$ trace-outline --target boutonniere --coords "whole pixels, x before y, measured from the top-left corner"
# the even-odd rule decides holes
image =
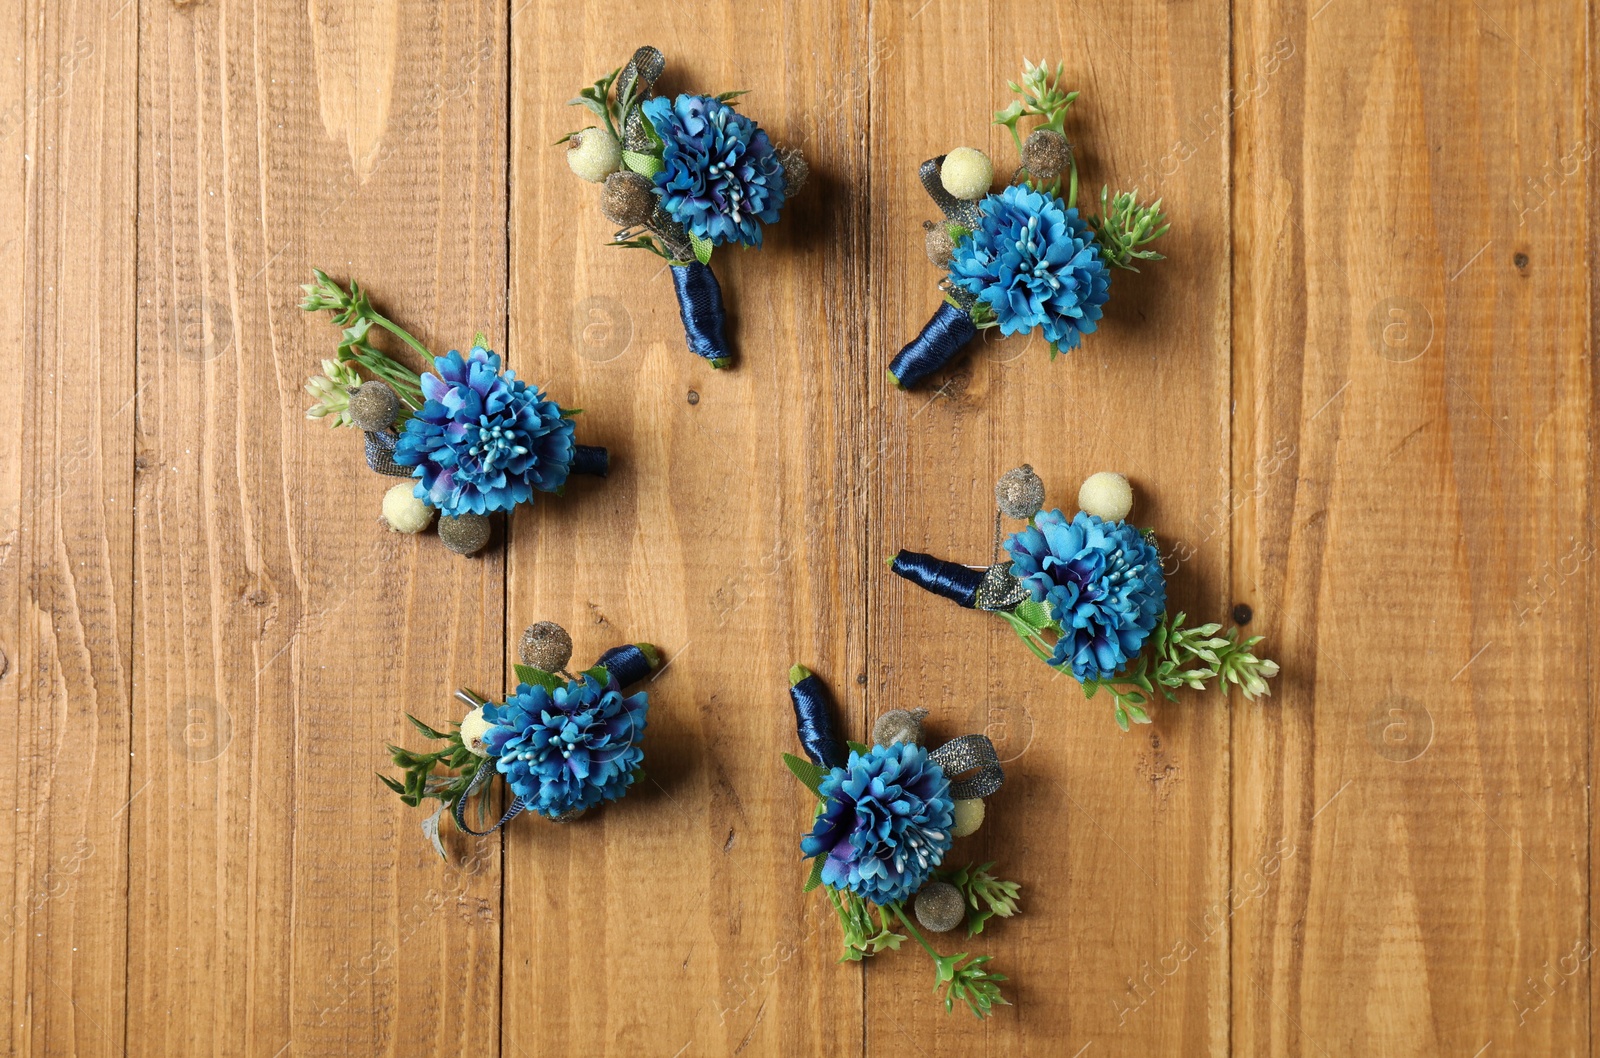
[[[998,542],[1001,514],[1027,523],[999,543],[1007,559],[985,567],[973,567],[902,549],[890,562],[893,572],[963,607],[990,611],[1005,619],[1037,658],[1079,680],[1088,699],[1103,689],[1113,697],[1115,722],[1125,731],[1131,722],[1150,723],[1147,707],[1157,693],[1174,702],[1177,690],[1236,685],[1249,700],[1271,693],[1266,680],[1279,672],[1278,664],[1253,654],[1262,637],[1241,638],[1238,630],[1215,623],[1186,627],[1187,615],[1168,613],[1164,573],[1154,531],[1128,523],[1134,496],[1125,476],[1109,472],[1092,475],[1079,490],[1077,515],[1044,509],[1044,485],[1026,464],[1005,474],[996,485]]]
[[[946,298],[928,324],[889,364],[890,381],[909,390],[948,363],[979,330],[998,328],[1002,335],[1042,333],[1054,355],[1077,348],[1083,335],[1094,331],[1108,297],[1114,267],[1137,271],[1135,261],[1162,258],[1148,246],[1169,230],[1159,202],[1140,205],[1137,191],[1114,194],[1103,187],[1097,214],[1081,216],[1078,207],[1078,171],[1073,147],[1064,134],[1064,118],[1079,93],[1060,90],[1063,65],[1057,63],[1053,76],[1046,65],[1025,64],[1021,82],[1007,84],[1020,97],[995,115],[995,123],[1008,127],[1019,154],[1019,163],[1005,189],[993,193],[994,165],[982,151],[964,146],[920,164],[920,182],[943,214],[942,221],[925,223],[927,257],[946,274],[939,284]],[[1024,139],[1019,123],[1038,121]]]
[[[955,840],[977,832],[985,817],[985,800],[1000,788],[1004,777],[990,739],[980,734],[963,735],[930,751],[924,747],[924,710],[893,710],[882,715],[874,726],[872,746],[839,739],[825,685],[802,665],[789,672],[798,736],[807,758],[783,754],[785,765],[817,799],[812,825],[800,842],[802,855],[813,862],[803,891],[824,887],[842,928],[844,947],[841,961],[857,961],[900,946],[909,934],[935,963],[935,990],[949,1011],[959,1000],[981,1019],[997,1004],[1007,1005],[999,986],[1007,977],[989,970],[990,956],[941,955],[922,931],[945,933],[964,926],[968,938],[981,933],[989,919],[1017,914],[1020,885],[990,875],[991,862],[951,868],[944,864]]]
[[[382,775],[378,778],[412,808],[429,799],[439,802],[421,827],[441,856],[446,855],[438,834],[441,817],[448,814],[462,833],[479,836],[491,833],[528,809],[557,822],[569,822],[598,806],[621,798],[642,773],[642,739],[650,706],[646,692],[625,693],[660,667],[659,653],[649,644],[624,645],[605,651],[591,668],[576,675],[566,672],[573,643],[562,626],[542,621],[524,631],[515,670],[518,686],[503,702],[494,702],[466,688],[456,692],[467,713],[442,731],[408,715],[411,724],[427,738],[445,743],[440,749],[422,753],[391,745],[392,762],[403,771],[401,780]],[[477,826],[491,822],[487,786],[496,773],[509,789],[511,798],[503,813],[484,830],[467,823],[468,801],[477,795]]]
[[[610,245],[649,250],[669,263],[689,349],[719,369],[732,363],[720,287],[710,265],[714,248],[728,244],[761,247],[763,226],[777,222],[783,206],[800,190],[809,170],[799,149],[777,147],[757,124],[734,107],[741,90],[713,96],[682,94],[673,98],[651,96],[665,64],[661,51],[649,46],[639,48],[627,64],[585,88],[570,103],[588,108],[602,123],[563,136],[569,165],[580,178],[603,185],[600,206],[606,219],[619,226]]]
[[[606,448],[574,443],[574,419],[580,410],[563,408],[508,370],[480,333],[466,356],[453,349],[439,358],[401,327],[374,310],[367,293],[353,280],[348,291],[317,269],[300,305],[307,313],[327,309],[343,332],[335,360],[323,360],[323,372],[311,376],[305,388],[317,401],[306,413],[335,427],[352,426],[365,432],[365,458],[371,470],[383,475],[419,479],[416,484],[397,484],[386,493],[382,505],[383,520],[395,532],[419,533],[429,528],[437,511],[439,539],[453,552],[469,556],[484,548],[490,537],[489,515],[531,502],[536,492],[561,493],[570,474],[605,477],[610,462]],[[376,347],[371,340],[374,326],[392,333],[428,365],[420,374]]]

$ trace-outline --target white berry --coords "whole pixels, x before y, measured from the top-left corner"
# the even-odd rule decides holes
[[[485,719],[482,706],[468,713],[460,722],[460,733],[463,744],[469,751],[480,757],[488,757],[489,753],[483,738],[493,725]]]
[[[945,190],[958,199],[975,200],[982,198],[988,194],[994,175],[993,166],[990,160],[982,151],[967,147],[958,147],[947,154],[941,167],[940,177]]]
[[[428,527],[432,520],[434,509],[415,497],[413,483],[401,483],[394,486],[386,492],[382,504],[383,519],[393,531],[410,534],[420,533]]]
[[[953,822],[950,832],[956,838],[969,836],[980,828],[985,816],[985,807],[983,799],[956,799],[953,804]]]
[[[1122,521],[1129,515],[1133,502],[1132,487],[1125,476],[1112,472],[1100,472],[1089,477],[1080,488],[1078,499],[1080,509],[1105,521]]]
[[[586,181],[602,184],[611,173],[618,171],[621,163],[621,145],[609,131],[596,127],[591,127],[574,134],[567,155],[567,161],[573,172]]]

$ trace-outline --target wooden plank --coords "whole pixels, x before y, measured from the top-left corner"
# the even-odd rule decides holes
[[[672,660],[653,684],[646,766],[652,780],[592,818],[564,827],[529,818],[507,837],[503,1053],[846,1054],[861,1049],[860,974],[839,965],[831,911],[817,894],[801,894],[805,871],[797,851],[808,796],[784,771],[778,754],[796,749],[785,672],[797,660],[826,675],[859,732],[863,638],[862,500],[854,490],[871,431],[861,416],[866,375],[877,372],[860,345],[865,304],[865,26],[848,5],[700,5],[692,18],[664,4],[618,5],[521,5],[513,23],[512,364],[584,410],[579,439],[610,445],[616,465],[607,482],[575,484],[564,499],[518,515],[513,536],[509,632],[542,617],[570,627],[582,661],[626,638],[649,638]],[[715,373],[686,350],[668,273],[656,257],[606,247],[612,228],[598,212],[598,188],[574,179],[553,141],[587,121],[564,101],[647,42],[666,53],[666,93],[751,89],[740,105],[778,140],[804,147],[813,178],[756,255],[725,248],[715,254],[739,359],[734,369]]]
[[[1570,175],[1572,151],[1593,141],[1584,119],[1585,4],[1376,5],[1316,0],[1304,5],[1238,4],[1234,43],[1236,290],[1235,595],[1252,603],[1287,672],[1271,706],[1236,711],[1235,888],[1242,893],[1261,854],[1282,847],[1281,864],[1234,916],[1233,1048],[1247,1054],[1572,1054],[1589,1052],[1587,704],[1587,577],[1593,548],[1586,475],[1590,274],[1585,178]],[[1269,55],[1285,56],[1275,74],[1262,74]],[[1262,88],[1246,99],[1246,75],[1254,72]]]
[[[500,5],[315,3],[144,5],[141,44],[139,423],[141,440],[135,761],[131,882],[129,1051],[151,1055],[493,1054],[497,1047],[499,906],[497,844],[454,848],[467,864],[442,865],[417,830],[422,814],[403,807],[372,775],[388,767],[384,742],[417,743],[402,714],[452,717],[451,689],[498,681],[503,647],[503,561],[450,556],[433,537],[392,536],[375,523],[382,493],[394,483],[364,469],[359,434],[306,421],[304,381],[338,341],[329,319],[300,312],[298,287],[317,265],[368,286],[382,308],[439,351],[503,324],[506,22]]]
[[[994,480],[1008,468],[1030,462],[1047,483],[1048,505],[1075,511],[1078,486],[1091,473],[1112,468],[1130,475],[1137,492],[1135,520],[1193,551],[1169,579],[1171,603],[1192,613],[1222,616],[1228,540],[1211,520],[1228,468],[1228,231],[1226,130],[1200,144],[1182,166],[1162,163],[1170,146],[1226,89],[1227,6],[1218,2],[1143,10],[1099,2],[1055,7],[997,3],[884,6],[875,11],[873,32],[884,53],[872,82],[872,419],[884,458],[872,470],[868,554],[878,563],[902,546],[975,563],[991,558]],[[877,1055],[973,1051],[996,1054],[1219,1053],[1227,1047],[1227,930],[1202,944],[1194,927],[1227,889],[1227,710],[1192,699],[1157,709],[1154,726],[1119,733],[1104,698],[1087,704],[1077,686],[1034,661],[1003,622],[938,600],[874,567],[868,593],[870,712],[917,705],[929,708],[936,738],[987,730],[1005,758],[1008,779],[979,835],[958,842],[946,862],[988,861],[1023,883],[1024,915],[974,938],[938,937],[940,950],[989,953],[1015,1006],[980,1024],[960,1009],[948,1016],[933,995],[931,962],[910,946],[868,967],[869,1049]],[[1163,195],[1174,223],[1162,263],[1115,277],[1106,318],[1081,349],[1051,363],[1043,341],[980,339],[938,387],[902,393],[884,388],[882,368],[936,308],[938,273],[924,259],[920,222],[938,215],[915,176],[919,162],[960,145],[983,147],[1007,176],[1016,159],[1009,133],[990,123],[1026,59],[1065,60],[1069,87],[1083,90],[1066,127],[1080,154],[1085,197],[1108,183]],[[1142,983],[1187,937],[1197,950],[1154,987]]]
[[[0,630],[0,715],[14,750],[6,781],[14,805],[0,833],[13,896],[3,931],[10,1016],[3,1036],[6,1054],[114,1055],[122,1052],[125,993],[126,877],[131,626],[132,484],[135,379],[130,349],[134,330],[135,59],[136,23],[132,12],[94,5],[26,4],[6,18],[0,145],[5,170],[0,249],[13,297],[0,314],[0,329],[18,371],[16,407],[0,444],[0,598],[7,600]]]

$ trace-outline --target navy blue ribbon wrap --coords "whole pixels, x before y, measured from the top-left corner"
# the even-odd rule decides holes
[[[907,344],[891,362],[889,370],[902,388],[912,388],[946,365],[977,332],[976,325],[968,312],[945,301],[914,340]]]
[[[689,349],[719,367],[731,359],[732,353],[724,333],[726,317],[718,281],[709,266],[698,262],[682,265],[670,265],[671,272]]]
[[[905,550],[901,550],[893,559],[891,570],[898,575],[911,581],[926,590],[950,600],[965,608],[975,608],[978,591],[985,574],[985,570],[978,570],[929,555]]]
[[[828,692],[820,679],[812,673],[790,687],[790,695],[795,711],[797,735],[807,755],[813,763],[830,768],[844,766],[848,761],[849,748],[838,736],[833,720]]]
[[[569,473],[605,478],[609,469],[609,452],[604,446],[574,445],[574,454]]]
[[[607,650],[595,664],[605,667],[620,687],[624,689],[649,677],[653,669],[649,658],[638,645],[628,644]]]

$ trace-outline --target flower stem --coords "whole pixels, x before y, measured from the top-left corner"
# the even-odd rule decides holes
[[[1066,204],[1069,209],[1076,206],[1079,179],[1077,166],[1074,153],[1069,152],[1069,162],[1070,170],[1069,191]]]
[[[937,962],[941,959],[938,953],[923,936],[904,911],[903,903],[897,902],[888,906],[919,945]]]
[[[431,366],[435,358],[431,352],[405,330],[375,311],[368,311],[369,318],[373,321],[401,339],[426,358],[427,362]]]

